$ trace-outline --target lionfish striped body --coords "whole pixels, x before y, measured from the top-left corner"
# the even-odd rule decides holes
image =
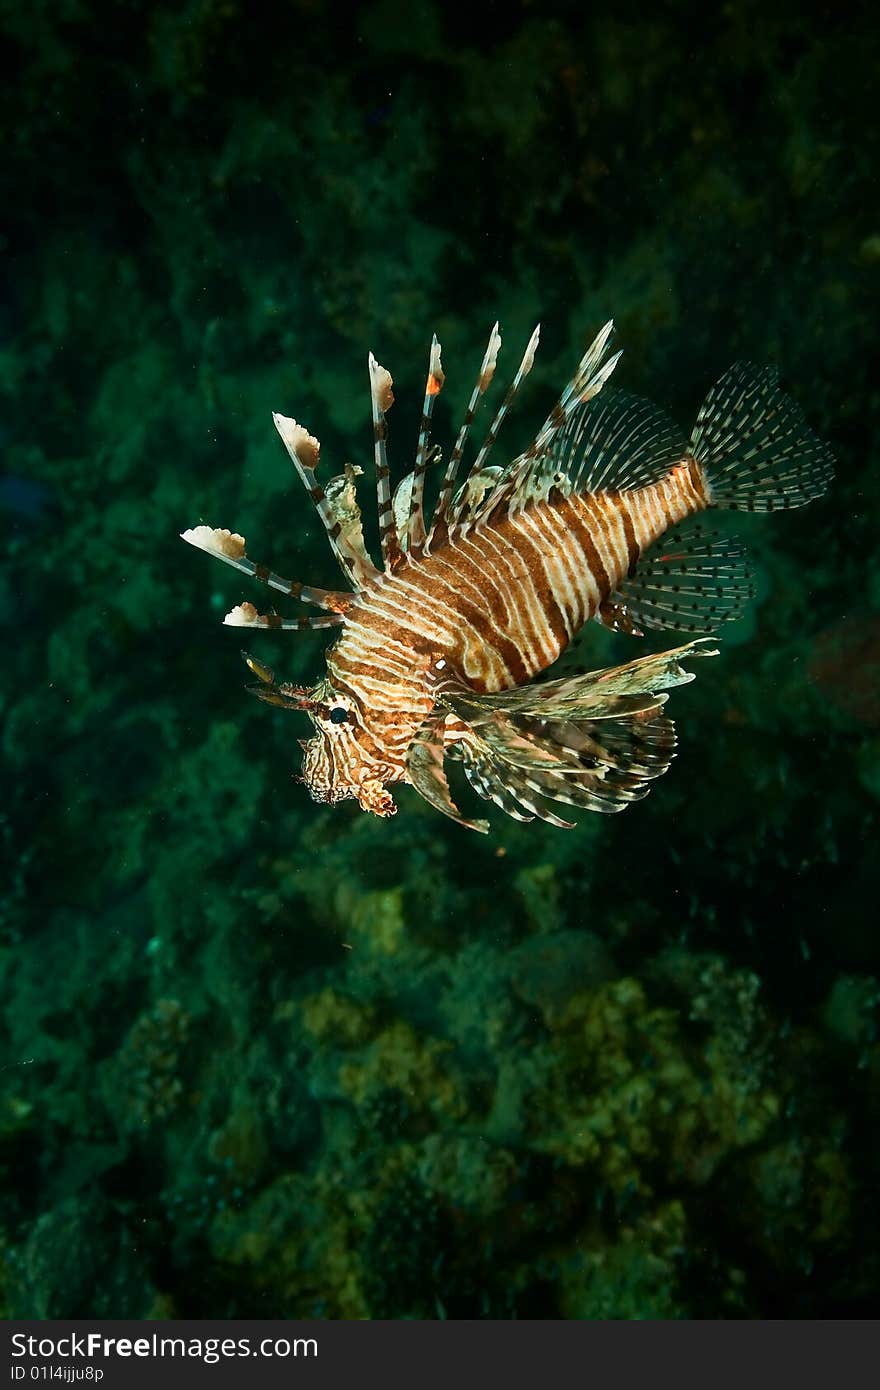
[[[620,355],[606,358],[609,323],[584,355],[572,380],[529,448],[503,468],[486,463],[499,427],[535,356],[537,329],[464,483],[456,489],[458,470],[477,408],[493,377],[501,338],[495,324],[467,411],[445,470],[430,530],[423,513],[424,478],[436,455],[430,448],[431,411],[444,381],[437,339],[433,342],[415,465],[392,497],[386,453],[386,413],[393,400],[390,375],[369,356],[383,567],[376,569],[364,547],[353,467],[323,488],[316,480],[319,443],[297,422],[276,414],[274,422],[321,517],[352,591],[322,591],[288,581],[249,560],[241,536],[200,526],[182,536],[277,590],[324,608],[326,616],[289,620],[242,604],[226,616],[229,625],[274,628],[342,627],[327,655],[328,678],[310,691],[279,682],[259,660],[245,658],[260,682],[253,692],[272,704],[308,712],[317,736],[305,744],[304,779],[317,801],[356,797],[363,808],[385,816],[395,811],[389,785],[408,781],[436,808],[476,830],[487,822],[466,820],[452,801],[443,766],[446,756],[460,760],[474,790],[518,819],[541,818],[563,826],[548,800],[612,812],[643,796],[673,758],[674,726],[662,710],[668,688],[693,678],[680,664],[684,657],[715,654],[697,641],[617,668],[533,684],[533,678],[553,664],[588,619],[640,636],[643,625],[705,633],[738,614],[750,588],[744,554],[734,541],[686,524],[711,505],[760,509],[799,505],[822,493],[831,473],[831,458],[769,369],[733,367],[707,397],[689,443],[662,413],[645,401],[603,388]]]

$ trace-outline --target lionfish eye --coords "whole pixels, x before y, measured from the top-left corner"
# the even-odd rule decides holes
[[[331,709],[329,714],[330,722],[337,725],[341,725],[347,721],[348,715],[347,711],[344,707],[338,706]]]

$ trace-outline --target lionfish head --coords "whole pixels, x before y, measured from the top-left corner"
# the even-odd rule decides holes
[[[357,702],[349,696],[335,691],[329,681],[324,681],[313,690],[304,692],[301,706],[308,714],[316,730],[314,738],[300,741],[304,751],[302,779],[314,801],[332,803],[355,797],[362,808],[381,816],[392,816],[397,809],[389,792],[385,790],[384,781],[390,770],[377,763],[369,747],[369,737],[360,719]]]
[[[247,689],[266,703],[286,709],[300,710],[309,715],[316,732],[311,740],[299,740],[304,752],[302,779],[315,802],[332,803],[355,797],[362,808],[381,816],[393,815],[397,808],[383,784],[394,777],[392,768],[381,760],[380,752],[365,726],[357,699],[335,689],[330,680],[325,679],[312,688],[277,682],[271,669],[256,658],[243,652],[243,659],[260,683]]]

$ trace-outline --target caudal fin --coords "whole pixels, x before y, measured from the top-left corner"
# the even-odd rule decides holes
[[[827,446],[812,432],[799,405],[779,387],[776,368],[737,362],[710,391],[697,417],[688,451],[702,465],[711,505],[723,508],[768,511],[802,506],[825,492],[833,476],[833,458]]]

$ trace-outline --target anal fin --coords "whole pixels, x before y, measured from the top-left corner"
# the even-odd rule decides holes
[[[639,633],[639,626],[698,633],[713,632],[725,622],[740,618],[747,600],[755,595],[751,572],[745,552],[737,541],[721,533],[693,526],[664,536],[640,560],[633,574],[625,579],[597,615],[599,620],[615,630]]]

